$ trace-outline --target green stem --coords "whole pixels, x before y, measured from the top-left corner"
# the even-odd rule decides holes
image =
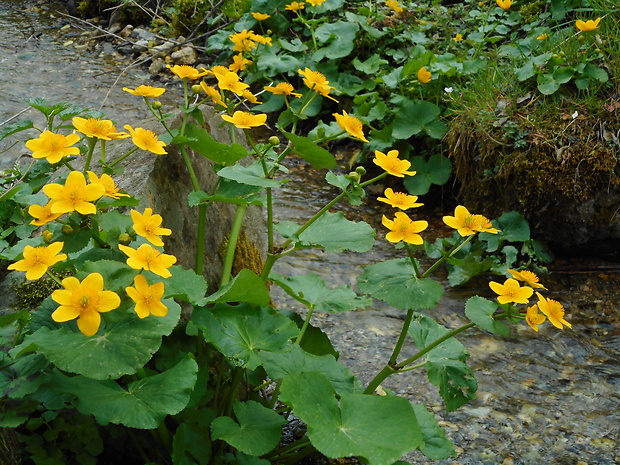
[[[439,259],[420,276],[422,278],[426,277],[432,273],[439,266],[443,263],[449,258],[458,252],[464,246],[474,238],[474,234],[470,235],[463,241],[462,237],[459,237],[459,241],[457,241],[449,251]]]
[[[60,286],[62,286],[62,283],[60,279],[49,269],[46,272],[47,276]]]
[[[407,251],[409,257],[411,262],[414,269],[414,273],[416,278],[419,278],[419,271],[418,267],[417,262],[413,254],[413,251],[410,244],[404,242],[406,251]]]
[[[65,160],[61,160],[62,164],[64,165],[72,171],[76,171],[76,170],[69,162]]]
[[[102,167],[103,166],[105,166],[106,162],[106,140],[102,140],[101,143],[101,158],[100,158]]]
[[[476,323],[470,322],[445,334],[423,349],[416,354],[401,362],[395,365],[394,368],[396,370],[400,370],[426,354],[432,350],[445,341],[466,330],[476,326]]]
[[[388,363],[389,366],[394,366],[397,362],[398,355],[399,355],[406,338],[412,319],[413,315],[413,310],[409,309],[406,315],[405,320],[398,339]]]
[[[202,276],[204,268],[204,254],[206,235],[206,224],[207,212],[208,204],[198,204],[198,224],[197,228],[196,251],[196,258],[195,271],[197,275]]]
[[[240,233],[244,217],[248,207],[248,204],[238,204],[235,217],[232,224],[225,256],[223,264],[220,285],[220,287],[228,283],[231,279],[232,267],[236,249],[236,247]]]
[[[235,398],[242,379],[243,379],[244,369],[241,367],[235,367],[234,369],[230,387],[226,393],[226,396],[223,403],[220,407],[220,416],[229,416],[232,411],[233,402]]]
[[[300,331],[300,332],[295,341],[295,344],[300,345],[302,339],[309,325],[311,318],[313,314],[314,308],[309,308],[309,310],[305,320]]]
[[[122,161],[126,158],[133,153],[138,150],[138,147],[134,147],[134,148],[111,163],[110,163],[109,167],[113,167]]]
[[[263,456],[267,460],[273,461],[272,460],[282,456],[293,450],[306,446],[310,444],[309,438],[305,436],[291,443],[286,445]]]
[[[470,328],[476,326],[476,323],[471,322],[445,334],[414,355],[401,362],[391,365],[388,363],[374,378],[365,389],[364,394],[372,394],[379,385],[387,378],[393,374],[402,371],[405,367],[426,354],[445,341]]]
[[[92,157],[97,140],[96,138],[89,138],[89,149],[87,154],[83,172],[85,175],[88,170],[89,170],[92,159]]]
[[[164,446],[168,453],[172,453],[172,438],[169,431],[163,422],[157,427],[157,433],[159,437],[161,442]]]
[[[127,429],[129,433],[130,440],[132,444],[138,452],[141,458],[144,463],[150,463],[151,461],[138,441],[132,428],[127,428]]]

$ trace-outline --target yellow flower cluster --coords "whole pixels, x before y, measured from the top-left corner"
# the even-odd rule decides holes
[[[564,319],[565,314],[565,310],[561,303],[555,300],[546,298],[534,289],[547,289],[540,283],[537,275],[531,271],[525,270],[518,271],[509,269],[508,271],[512,277],[505,280],[503,284],[493,281],[489,283],[490,288],[498,295],[497,300],[500,304],[528,304],[531,297],[535,293],[538,299],[538,302],[527,308],[524,318],[527,323],[534,331],[538,332],[538,325],[543,323],[548,319],[552,325],[562,330],[564,326],[571,328],[571,324]],[[521,281],[525,284],[523,286],[519,285]]]

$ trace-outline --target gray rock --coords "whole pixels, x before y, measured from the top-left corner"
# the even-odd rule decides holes
[[[141,40],[143,39],[136,41],[132,46],[132,50],[137,53],[139,53],[148,49],[149,45],[149,41],[147,40]]]
[[[171,54],[171,58],[173,59],[175,64],[180,65],[194,65],[197,61],[197,54],[195,50],[190,46],[186,46]]]
[[[148,68],[149,73],[153,74],[157,74],[164,68],[166,63],[165,62],[163,58],[158,57],[158,58],[153,59],[151,63]]]

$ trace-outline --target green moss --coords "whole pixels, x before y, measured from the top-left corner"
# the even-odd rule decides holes
[[[27,281],[22,284],[15,283],[13,286],[16,294],[18,304],[20,308],[35,308],[39,306],[43,300],[49,296],[55,290],[62,287],[51,278],[45,277],[35,281]],[[67,277],[72,274],[68,271],[66,271],[60,274],[59,278]]]
[[[242,231],[238,240],[233,262],[232,273],[234,276],[244,269],[248,269],[258,275],[262,273],[264,262],[261,252],[256,247],[248,238],[244,230]],[[228,244],[228,237],[227,235],[219,248],[218,252],[223,262]]]

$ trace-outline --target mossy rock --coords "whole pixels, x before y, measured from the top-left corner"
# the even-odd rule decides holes
[[[446,138],[454,165],[459,200],[473,210],[495,217],[503,211],[516,210],[524,215],[537,235],[543,239],[567,247],[582,245],[606,239],[620,242],[620,169],[618,162],[620,151],[617,138],[620,134],[619,103],[608,101],[596,109],[578,108],[574,102],[565,101],[557,106],[541,107],[536,111],[511,112],[504,108],[488,119],[476,115],[463,113],[454,121]],[[503,102],[500,106],[517,106],[517,102]]]

